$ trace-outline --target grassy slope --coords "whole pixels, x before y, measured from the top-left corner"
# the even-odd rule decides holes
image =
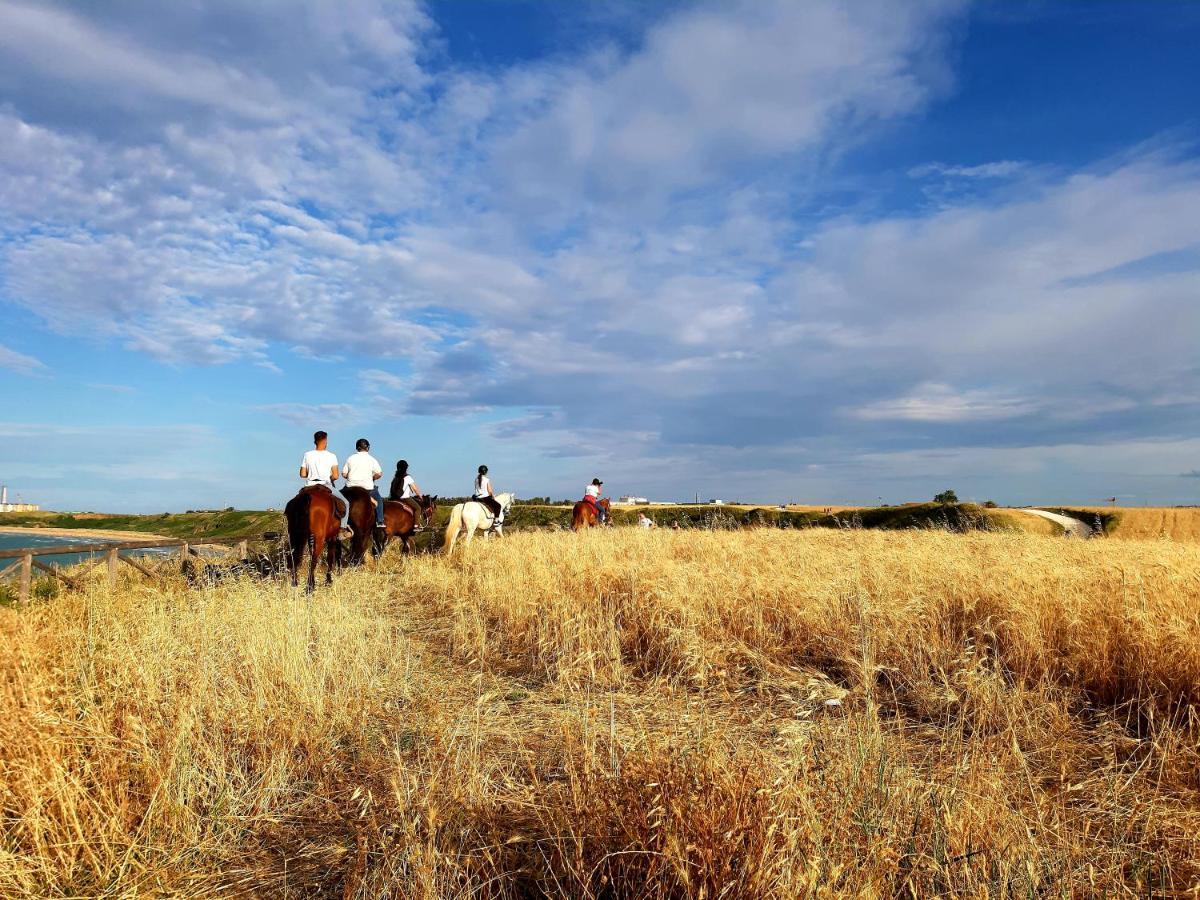
[[[524,534],[453,557],[385,558],[380,570],[349,573],[311,599],[276,584],[242,583],[189,592],[179,580],[155,587],[122,570],[122,585],[0,613],[0,810],[6,810],[0,896],[233,895],[252,885],[261,896],[396,897],[736,897],[750,900],[815,896],[1182,896],[1200,877],[1200,733],[1179,705],[1200,703],[1199,547],[1175,541],[1050,542],[1023,535],[757,529],[735,534],[620,531],[586,535]]]
[[[111,515],[90,513],[76,514],[47,512],[35,513],[0,513],[0,526],[21,527],[49,527],[83,531],[91,529],[130,531],[174,537],[202,537],[210,539],[227,539],[258,538],[265,532],[282,530],[284,526],[282,512],[235,511],[206,511],[145,516],[133,515]]]

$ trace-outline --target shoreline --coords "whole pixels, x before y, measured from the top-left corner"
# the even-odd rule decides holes
[[[171,540],[169,536],[152,533],[104,529],[71,529],[51,527],[25,526],[0,526],[0,534],[66,536],[85,538],[89,537],[131,540]]]

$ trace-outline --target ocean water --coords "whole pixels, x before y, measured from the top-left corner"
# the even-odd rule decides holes
[[[0,550],[24,548],[45,548],[84,543],[112,543],[116,539],[109,539],[83,534],[61,535],[44,535],[31,532],[18,534],[0,532]],[[65,554],[50,554],[36,557],[38,561],[48,565],[69,566],[99,554],[63,553]],[[12,560],[0,560],[0,568],[7,566]],[[152,553],[157,552],[152,550],[130,552],[137,553]]]

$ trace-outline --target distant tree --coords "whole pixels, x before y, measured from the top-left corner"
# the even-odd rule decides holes
[[[933,499],[934,502],[945,505],[954,504],[959,502],[955,491],[951,490],[946,490],[935,495]]]
[[[993,509],[998,508],[998,504],[994,501],[989,499],[990,500],[985,501],[984,506],[986,508]]]

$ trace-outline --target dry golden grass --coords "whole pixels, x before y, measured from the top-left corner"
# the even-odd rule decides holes
[[[1063,536],[1064,530],[1060,525],[1048,519],[1016,510],[999,509],[984,509],[982,513],[996,525],[1004,530],[1017,531],[1047,536]]]
[[[1195,890],[1200,876],[1200,641],[1200,546],[1160,541],[1055,541],[1028,535],[844,531],[642,532],[630,529],[604,533],[516,535],[452,558],[421,557],[347,575],[309,599],[283,586],[242,583],[201,591],[129,581],[0,614],[0,896],[51,896],[631,897],[966,896],[1163,896]]]
[[[1112,536],[1122,538],[1147,539],[1166,538],[1183,541],[1200,541],[1200,508],[1192,508],[1080,507],[1092,511],[1116,513],[1119,518]]]

